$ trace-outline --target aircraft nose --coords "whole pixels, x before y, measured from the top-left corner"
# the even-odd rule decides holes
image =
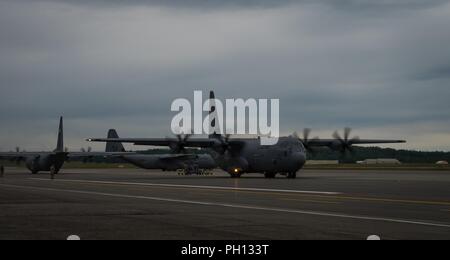
[[[298,169],[302,168],[306,162],[306,158],[305,154],[296,152],[298,153],[296,153],[292,154],[292,159]]]

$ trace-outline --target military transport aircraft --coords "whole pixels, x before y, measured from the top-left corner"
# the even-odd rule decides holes
[[[25,161],[26,167],[30,170],[32,174],[36,174],[41,171],[46,171],[52,174],[57,174],[63,166],[64,162],[70,159],[81,158],[91,158],[97,156],[113,156],[124,154],[115,152],[114,153],[96,152],[69,152],[64,148],[63,131],[63,116],[60,119],[57,143],[56,149],[51,152],[0,152],[0,159],[14,161],[18,163]],[[131,153],[124,153],[127,154]]]
[[[112,142],[107,142],[105,151],[108,153],[114,152],[123,153],[113,157],[119,158],[138,167],[145,169],[160,169],[164,171],[174,171],[181,170],[183,174],[188,175],[196,174],[197,175],[207,174],[209,170],[217,168],[217,165],[212,157],[208,154],[187,154],[184,149],[174,150],[175,154],[140,154],[136,153],[126,154],[126,151],[122,143]],[[110,138],[119,138],[116,129],[109,129],[107,137]]]
[[[232,178],[239,178],[244,173],[264,173],[266,178],[274,178],[277,174],[281,174],[285,175],[289,178],[296,178],[298,171],[305,165],[307,152],[311,152],[316,147],[327,147],[333,150],[344,153],[348,151],[353,152],[352,146],[359,144],[406,143],[402,140],[379,140],[361,139],[357,137],[350,138],[351,128],[346,128],[342,138],[336,131],[331,139],[309,138],[310,130],[306,128],[302,139],[296,134],[286,137],[280,137],[278,143],[272,146],[263,146],[259,139],[245,138],[233,138],[229,135],[213,134],[206,138],[192,138],[188,135],[183,138],[100,138],[96,138],[86,139],[90,142],[108,142],[133,143],[134,145],[153,146],[167,146],[175,150],[183,149],[186,147],[191,147],[206,148],[212,155],[218,166],[225,171],[229,173]],[[210,99],[215,100],[214,92],[210,92]],[[216,108],[212,105],[209,113],[214,113]],[[212,120],[211,126],[216,128],[215,120]]]

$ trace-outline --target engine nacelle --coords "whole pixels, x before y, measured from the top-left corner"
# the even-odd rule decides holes
[[[336,140],[337,141],[333,141],[331,145],[329,147],[331,150],[336,151],[341,151],[343,147],[342,143],[340,141]]]

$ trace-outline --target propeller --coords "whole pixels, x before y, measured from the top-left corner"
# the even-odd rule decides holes
[[[177,142],[171,143],[169,146],[172,152],[175,153],[185,153],[186,151],[185,147],[187,144],[187,142],[192,135],[192,134],[176,134]]]
[[[88,147],[87,149],[83,148],[81,148],[81,152],[86,153],[90,153],[92,151],[92,147]],[[92,158],[90,157],[84,157],[83,162],[83,163],[87,163],[92,161]]]
[[[88,152],[88,153],[92,151],[92,147],[88,147],[87,149],[83,148],[81,148],[81,152],[86,153],[84,152]]]
[[[20,165],[22,161],[26,160],[22,157],[18,157],[14,159],[11,160],[14,161],[15,161],[16,165]],[[16,153],[20,153],[21,151],[20,151],[20,147],[17,146],[15,149]],[[25,150],[24,150],[21,152],[25,152]]]
[[[225,154],[229,149],[230,151],[231,145],[230,147],[229,141],[231,137],[231,135],[229,134],[225,135],[220,135],[218,140],[220,141],[221,154]]]
[[[311,144],[312,142],[320,140],[319,139],[318,137],[310,138],[311,130],[312,129],[306,128],[303,131],[303,138],[299,137],[298,133],[296,132],[294,132],[293,136],[299,139],[303,144],[303,145],[307,151],[313,154],[316,152],[313,148]]]
[[[337,144],[332,148],[335,150],[341,151],[340,152],[345,155],[347,151],[351,153],[352,154],[354,154],[354,150],[352,146],[355,142],[359,140],[359,137],[355,136],[356,137],[350,138],[350,137],[352,130],[352,129],[348,127],[344,129],[344,135],[342,138],[341,135],[337,132],[339,131],[334,132],[333,137],[336,140]]]
[[[228,152],[229,152],[232,157],[240,156],[240,152],[246,144],[245,142],[236,140],[230,141],[231,137],[230,133],[225,135],[218,135],[217,134],[216,139],[221,143],[216,147],[218,151],[216,151],[222,155],[223,155]]]
[[[68,147],[64,147],[64,153],[67,155],[69,152],[69,148]],[[69,162],[70,162],[70,158],[68,157],[65,159]]]

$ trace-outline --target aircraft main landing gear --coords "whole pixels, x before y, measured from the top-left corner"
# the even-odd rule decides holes
[[[0,168],[0,178],[3,178],[5,171],[5,169],[3,165],[1,165]]]
[[[234,169],[228,169],[228,173],[229,173],[231,178],[240,178],[242,176],[242,172],[241,170],[237,168],[232,168]]]
[[[230,173],[231,178],[239,178],[243,175],[241,173]]]
[[[276,173],[267,172],[264,174],[265,178],[272,179],[276,177]]]
[[[297,177],[297,173],[295,172],[291,172],[287,174],[287,178],[290,179],[295,179]]]

